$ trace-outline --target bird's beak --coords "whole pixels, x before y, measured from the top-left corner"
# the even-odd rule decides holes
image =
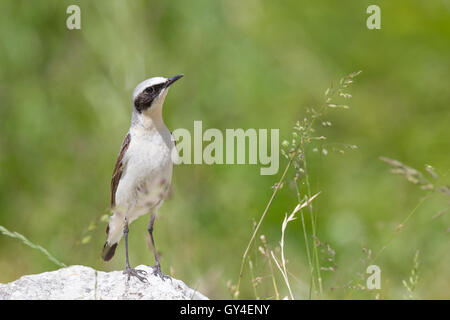
[[[168,87],[174,83],[176,81],[184,76],[184,74],[179,74],[181,75],[178,75],[168,78],[165,86]]]

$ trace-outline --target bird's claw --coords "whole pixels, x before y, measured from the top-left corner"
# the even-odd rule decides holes
[[[166,280],[164,279],[171,279],[170,277],[162,273],[161,268],[159,264],[156,264],[154,268],[153,266],[153,275],[158,276],[164,281]]]
[[[127,280],[129,281],[131,276],[133,276],[140,280],[141,282],[148,283],[148,281],[146,277],[145,276],[147,275],[147,271],[135,269],[128,267],[123,271],[123,274],[127,274],[128,276]]]

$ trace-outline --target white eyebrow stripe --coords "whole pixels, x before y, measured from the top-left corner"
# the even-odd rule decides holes
[[[135,100],[138,95],[148,87],[153,86],[158,84],[162,84],[166,82],[167,80],[166,78],[162,77],[154,77],[145,80],[137,85],[133,93],[133,101]]]

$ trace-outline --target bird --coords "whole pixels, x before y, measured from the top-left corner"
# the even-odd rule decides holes
[[[148,282],[146,277],[147,273],[143,270],[134,269],[130,267],[128,252],[128,241],[129,225],[140,216],[150,213],[148,229],[152,245],[155,262],[152,273],[164,279],[168,277],[162,273],[153,235],[153,228],[157,212],[170,190],[172,175],[175,144],[170,131],[165,125],[162,115],[163,104],[169,89],[173,83],[182,78],[183,73],[169,78],[161,77],[152,77],[138,84],[133,92],[132,100],[133,104],[130,127],[122,144],[114,169],[111,181],[110,205],[112,213],[106,230],[107,238],[101,254],[104,261],[109,261],[114,256],[117,245],[123,236],[125,240],[126,267],[123,273],[128,275],[128,281],[132,275],[143,282]]]

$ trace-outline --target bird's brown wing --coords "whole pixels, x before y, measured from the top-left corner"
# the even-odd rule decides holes
[[[122,145],[116,164],[114,170],[111,181],[111,207],[112,209],[115,205],[115,200],[117,188],[123,171],[123,158],[130,144],[131,138],[130,134],[128,133],[125,138]]]
[[[123,161],[124,156],[130,144],[131,138],[130,134],[128,133],[125,138],[122,144],[116,164],[114,170],[111,181],[111,208],[113,209],[115,206],[115,201],[116,193],[119,182],[122,175],[124,166]],[[102,256],[103,260],[108,261],[113,257],[118,243],[111,244],[106,241],[103,248],[102,252]],[[106,230],[107,236],[109,233],[109,223]]]

